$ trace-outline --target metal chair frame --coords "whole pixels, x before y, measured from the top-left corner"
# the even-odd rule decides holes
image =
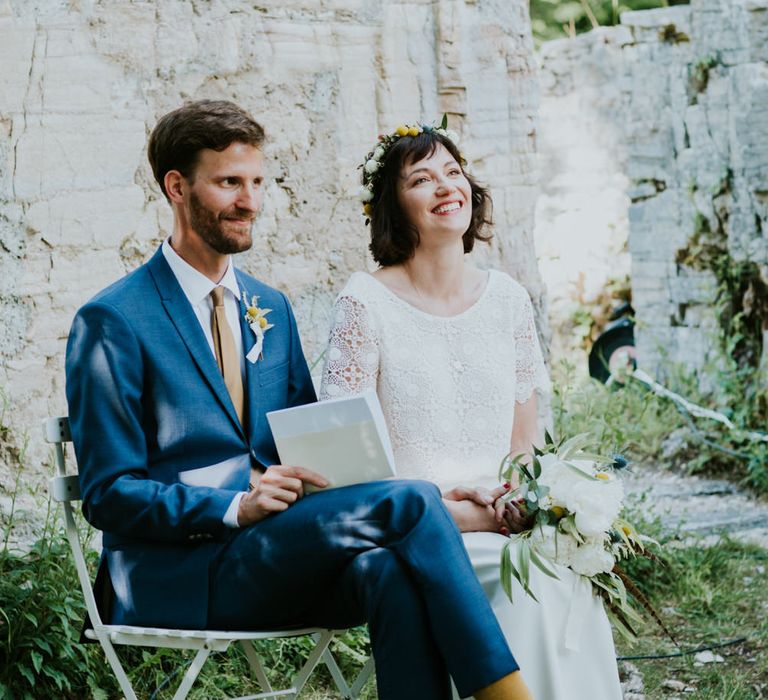
[[[62,504],[67,538],[73,555],[78,577],[92,626],[85,634],[88,638],[99,642],[113,671],[126,700],[137,700],[137,696],[115,650],[115,645],[188,649],[198,651],[186,670],[172,700],[184,700],[188,695],[211,652],[224,652],[234,642],[239,643],[245,654],[251,670],[262,692],[233,699],[238,700],[256,700],[275,697],[296,698],[319,662],[325,664],[343,699],[356,700],[373,670],[373,659],[369,658],[353,683],[349,686],[328,646],[336,634],[345,630],[310,628],[285,631],[266,631],[254,632],[172,629],[106,624],[102,621],[97,607],[73,511],[73,502],[80,500],[79,475],[66,472],[66,443],[71,441],[68,417],[54,417],[43,421],[44,440],[53,445],[55,451],[56,475],[50,480],[50,492],[53,500]],[[263,663],[252,643],[257,640],[285,638],[310,635],[315,641],[315,645],[288,688],[275,690],[268,680]]]

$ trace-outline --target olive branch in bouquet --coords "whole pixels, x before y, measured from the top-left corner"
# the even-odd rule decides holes
[[[633,605],[633,600],[644,607],[670,638],[674,639],[649,601],[619,565],[622,560],[643,556],[660,561],[647,547],[659,543],[641,533],[624,517],[624,494],[620,474],[629,464],[621,455],[608,456],[587,450],[592,437],[586,433],[557,442],[546,432],[544,447],[534,447],[532,455],[505,456],[499,467],[499,479],[518,484],[505,498],[517,500],[529,523],[529,528],[510,538],[501,553],[501,583],[506,594],[512,600],[512,576],[516,579],[526,594],[537,600],[530,586],[531,567],[535,565],[543,574],[558,579],[555,565],[565,566],[589,580],[594,590],[604,601],[607,613],[621,634],[631,640],[637,638],[636,626],[642,619]]]

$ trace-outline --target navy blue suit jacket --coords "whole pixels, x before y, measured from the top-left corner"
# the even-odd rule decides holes
[[[266,412],[316,400],[291,309],[284,295],[241,272],[236,272],[241,292],[259,297],[259,306],[273,309],[268,319],[275,326],[265,334],[263,358],[254,363],[246,361],[246,425],[241,427],[214,357],[191,306],[159,249],[150,261],[97,295],[77,312],[68,341],[66,363],[69,414],[79,470],[84,513],[88,521],[103,532],[104,553],[115,595],[112,619],[117,623],[196,628],[206,627],[209,567],[231,532],[223,523],[224,514],[238,491],[247,490],[250,466],[275,464],[279,460],[265,417]],[[227,461],[228,469],[209,470],[201,481],[210,484],[212,471],[216,485],[190,485],[186,477],[198,469]],[[244,321],[245,307],[240,301],[244,353],[252,347],[255,336]]]

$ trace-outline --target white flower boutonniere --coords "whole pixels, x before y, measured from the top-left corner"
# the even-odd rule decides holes
[[[264,335],[269,329],[273,328],[273,324],[269,323],[266,317],[271,311],[271,309],[263,309],[258,306],[258,296],[251,296],[250,304],[244,291],[242,296],[246,309],[245,318],[256,338],[255,344],[247,354],[246,359],[253,364],[258,359],[263,359],[263,349]]]

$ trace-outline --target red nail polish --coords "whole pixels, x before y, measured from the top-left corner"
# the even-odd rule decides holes
[[[503,485],[504,488],[508,489],[510,488],[510,484],[509,482],[505,482]]]
[[[510,532],[509,531],[506,527],[502,527],[500,530],[500,533],[504,536],[509,536]]]

